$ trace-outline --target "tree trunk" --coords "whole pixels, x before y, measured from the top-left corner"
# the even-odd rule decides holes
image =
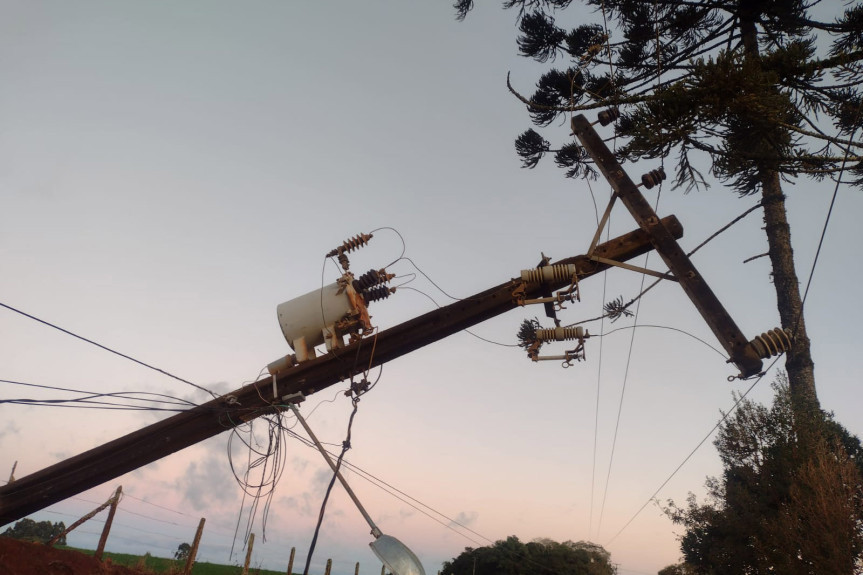
[[[814,367],[803,315],[803,308],[793,256],[793,252],[785,205],[785,198],[782,192],[779,174],[774,169],[764,168],[760,171],[765,227],[773,273],[773,282],[777,297],[777,305],[782,327],[791,331],[794,336],[792,348],[787,354],[786,365],[793,410],[798,414],[811,414],[820,408],[815,388]],[[740,13],[740,30],[747,60],[760,60],[756,25],[754,20],[744,7]]]
[[[798,280],[794,263],[790,232],[790,227],[787,221],[784,196],[781,188],[779,174],[774,171],[767,171],[762,178],[762,193],[765,227],[773,273],[773,282],[777,297],[777,306],[782,327],[791,331],[794,336],[792,348],[787,354],[786,362],[792,405],[796,413],[811,413],[819,408],[815,385],[814,366],[810,350],[810,341],[807,335]]]

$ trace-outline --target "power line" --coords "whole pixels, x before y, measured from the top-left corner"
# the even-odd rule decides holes
[[[124,493],[124,498],[130,498],[163,510],[169,511],[174,513],[188,517],[193,518],[193,516],[187,514],[177,510],[171,508],[156,504],[151,502],[134,496],[128,493]]]
[[[102,393],[70,388],[65,388],[10,380],[0,379],[0,383],[57,391],[76,393],[84,396],[70,399],[9,398],[0,400],[0,404],[4,403],[37,406],[62,407],[71,407],[95,409],[152,411],[185,411],[185,409],[169,408],[161,407],[161,405],[171,405],[194,406],[194,403],[168,395],[149,392],[138,392],[134,391]],[[127,403],[111,401],[95,401],[100,398],[126,400],[132,402],[145,402],[145,404],[137,403]],[[152,399],[148,397],[165,398],[163,399]]]
[[[156,367],[153,366],[101,344],[72,332],[47,321],[36,317],[4,303],[0,302],[0,306],[47,326],[100,348],[104,350],[167,376],[205,392],[209,394],[214,398],[219,398],[216,394],[209,390],[201,386]]]
[[[701,343],[715,352],[727,361],[728,357],[720,350],[703,339],[689,332],[679,328],[668,326],[652,324],[639,324],[641,325],[623,326],[600,335],[591,335],[591,337],[606,337],[617,332],[629,329],[640,329],[645,328],[662,329],[677,332],[685,335]]]
[[[656,496],[659,492],[674,476],[727,418],[738,407],[741,402],[760,381],[782,356],[776,357],[766,369],[757,378],[753,383],[737,400],[732,407],[716,424],[654,492],[648,500],[644,503],[618,532],[605,545],[610,545],[632,522],[641,512]],[[850,146],[846,150],[846,154],[840,174],[837,180],[819,240],[815,256],[812,264],[801,304],[801,311],[794,332],[802,319],[802,312],[814,275],[819,256],[830,220],[841,180],[841,175],[844,170]]]
[[[850,154],[851,142],[848,143],[839,174],[836,180],[828,211],[819,239],[816,251],[811,268],[802,300],[801,305],[800,315],[797,319],[797,325],[795,325],[794,332],[796,333],[803,316],[803,308],[810,288],[826,234],[831,218],[834,206],[836,201],[841,180],[846,167],[848,158]],[[860,115],[861,111],[858,106],[855,124]],[[853,140],[856,129],[851,134],[849,140]]]
[[[519,347],[519,344],[508,344],[492,340],[481,336],[467,329],[462,330],[475,338],[487,343],[503,347]],[[433,302],[439,309],[442,306],[428,294],[417,288],[402,286],[399,289],[415,291],[423,295]]]
[[[598,436],[601,380],[602,376],[603,356],[604,358],[603,349],[604,340],[600,339],[598,367],[597,369],[596,392],[594,427],[594,436],[592,457],[590,498],[588,535],[589,537],[592,529],[594,511],[596,466],[598,447]],[[599,229],[600,221],[595,196],[589,179],[587,181],[590,195],[593,200],[597,226]],[[601,302],[604,304],[606,296],[607,280],[607,272],[603,271],[603,284]],[[604,333],[605,313],[600,318],[600,333]],[[610,204],[606,213],[609,219],[607,225],[610,225]],[[610,227],[606,227],[606,237],[608,238],[610,234]],[[613,190],[610,202],[614,201]]]
[[[735,402],[728,412],[724,413],[720,419],[672,472],[624,525],[605,545],[608,546],[626,529],[668,483],[700,448],[736,409],[739,405],[747,396],[779,359],[782,356],[777,356],[764,372],[761,373],[753,383]]]
[[[596,532],[598,536],[601,531],[602,523],[614,458],[623,405],[634,344],[636,330],[632,329],[631,335],[620,396],[609,461],[607,474],[606,476],[598,523]],[[633,322],[633,328],[638,326],[637,322],[641,303],[639,299],[635,312]],[[646,275],[642,273],[641,282],[641,290],[643,288]],[[649,260],[649,252],[645,258],[644,268]]]
[[[633,351],[636,331],[633,329],[631,335],[620,396],[608,467],[600,510],[600,514],[597,529],[597,537],[601,531],[602,522],[606,500],[610,482],[610,478],[613,464],[621,418],[623,405]],[[633,316],[633,327],[637,326],[641,303],[640,298]],[[656,201],[653,210],[657,210],[661,196],[662,186],[661,181],[658,189]],[[646,274],[642,273],[639,291],[643,292]],[[643,268],[646,268],[650,257],[650,251],[645,256]]]

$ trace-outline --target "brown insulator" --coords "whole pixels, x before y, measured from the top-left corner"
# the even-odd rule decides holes
[[[344,253],[338,253],[338,258],[337,258],[343,270],[347,272],[349,269],[350,264],[347,255]]]
[[[666,179],[666,175],[663,168],[661,167],[658,169],[649,171],[649,172],[643,175],[641,179],[642,185],[644,185],[646,189],[650,189]]]
[[[353,282],[353,286],[356,291],[360,292],[385,282],[386,280],[386,276],[382,276],[380,271],[372,269],[362,275]]]
[[[333,257],[340,254],[351,252],[367,244],[373,236],[372,234],[361,234],[344,241],[341,245],[327,253],[325,257]]]
[[[600,111],[598,114],[598,121],[602,126],[606,126],[610,124],[620,117],[620,112],[618,108],[613,107],[605,110]]]
[[[362,295],[367,306],[368,305],[373,302],[388,298],[395,290],[395,288],[388,288],[382,285],[380,286],[373,287],[362,292]]]

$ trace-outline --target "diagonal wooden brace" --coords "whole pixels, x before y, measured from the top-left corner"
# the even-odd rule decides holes
[[[745,337],[675,239],[664,226],[648,202],[583,114],[572,118],[572,130],[610,184],[616,195],[629,211],[642,230],[649,234],[652,244],[706,322],[741,373],[741,377],[748,377],[761,372],[762,362],[754,348]]]

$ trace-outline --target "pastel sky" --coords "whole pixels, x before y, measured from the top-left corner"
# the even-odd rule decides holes
[[[266,364],[290,352],[277,324],[275,306],[335,280],[337,271],[323,255],[354,234],[392,226],[404,237],[406,256],[450,296],[466,297],[502,282],[537,264],[541,252],[558,259],[586,252],[596,228],[593,195],[602,209],[609,195],[608,184],[566,180],[551,164],[521,170],[511,142],[529,123],[523,106],[506,89],[506,75],[527,94],[543,68],[516,55],[515,14],[485,1],[462,23],[456,22],[449,2],[239,1],[0,0],[0,301],[223,394],[257,378]],[[590,333],[617,332],[587,341],[587,361],[563,370],[556,361],[533,365],[518,348],[489,344],[463,332],[385,365],[379,384],[360,402],[347,460],[444,516],[410,506],[352,472],[345,474],[380,528],[413,548],[431,575],[464,549],[507,537],[591,540],[606,546],[623,575],[650,574],[678,560],[677,529],[652,502],[643,507],[749,384],[725,380],[735,371],[708,345],[677,332],[628,321],[589,325]],[[229,555],[243,496],[228,466],[228,432],[33,515],[68,524],[106,499],[120,483],[126,493],[108,543],[109,550],[167,555],[193,536],[199,517],[207,518],[200,560],[241,563],[244,525]],[[863,432],[859,361],[859,221],[863,200],[858,192],[841,187],[806,305],[821,403],[855,434]],[[99,392],[150,391],[202,402],[203,393],[0,307],[0,379]],[[161,413],[70,409],[0,404],[0,478],[17,462],[18,478],[165,417]],[[749,338],[779,324],[767,258],[742,262],[767,250],[757,212],[699,251],[693,261]],[[301,572],[329,473],[320,455],[292,439],[281,447],[286,467],[270,507],[264,544],[259,512],[253,564],[283,570],[292,546]],[[367,526],[340,486],[333,489],[311,570],[319,574],[330,557],[336,573],[378,574]],[[755,203],[714,182],[710,189],[687,194],[663,185],[658,212],[677,215],[684,225],[683,249],[690,249]],[[801,181],[785,185],[799,274],[807,279],[833,190],[832,184]],[[642,300],[637,323],[675,328],[720,347],[678,285],[662,284]],[[372,305],[373,322],[383,330],[425,312],[451,300],[421,274],[392,297]],[[598,316],[604,300],[637,295],[642,276],[618,269],[582,283],[582,301],[561,313],[567,323]],[[303,408],[315,432],[327,443],[341,443],[351,408],[342,383],[310,397]],[[708,440],[655,496],[681,502],[721,468]],[[352,260],[354,270],[381,266],[400,256],[400,236],[383,228]],[[486,339],[512,345],[520,321],[544,314],[539,308],[514,311],[472,330]],[[0,398],[60,398],[60,394],[0,382]],[[94,546],[102,525],[89,522],[69,537],[71,545]],[[618,208],[609,224],[612,237],[636,228],[631,216]],[[775,370],[756,386],[749,397],[769,402]],[[390,268],[406,282],[417,269],[403,259]],[[591,20],[597,15],[572,7],[561,21]],[[626,166],[634,178],[658,165],[646,161]],[[234,463],[242,465],[247,457],[234,441]]]

